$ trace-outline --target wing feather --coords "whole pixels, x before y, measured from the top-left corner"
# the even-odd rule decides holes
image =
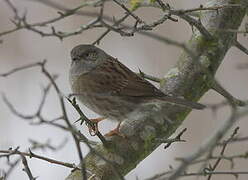
[[[149,82],[138,75],[129,69],[127,67],[117,60],[113,58],[108,61],[105,62],[101,67],[101,68],[108,69],[108,74],[111,85],[111,94],[122,96],[143,97],[145,97],[164,96],[164,93],[163,93]]]
[[[173,97],[168,96],[158,89],[148,81],[139,76],[124,65],[116,59],[113,58],[106,61],[93,71],[99,75],[93,77],[99,77],[94,81],[98,81],[101,85],[102,83],[104,88],[101,88],[101,92],[107,93],[116,96],[123,96],[139,98],[157,98],[158,100],[162,100],[168,102],[174,103],[188,107],[196,109],[202,109],[206,106],[195,102],[188,101],[184,99]]]

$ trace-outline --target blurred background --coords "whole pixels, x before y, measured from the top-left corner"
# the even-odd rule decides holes
[[[75,45],[91,43],[97,39],[104,30],[99,29],[85,32],[79,35],[67,38],[62,41],[55,37],[47,37],[43,38],[39,35],[29,31],[23,30],[0,37],[3,42],[0,45],[0,73],[6,72],[10,69],[46,59],[48,61],[46,66],[49,72],[59,75],[57,83],[64,94],[72,93],[68,81],[68,73],[70,62],[70,51]],[[126,176],[126,180],[144,179],[169,169],[169,165],[176,167],[179,163],[173,158],[185,156],[197,148],[230,114],[229,107],[219,109],[215,115],[211,110],[193,111],[186,119],[177,132],[186,127],[188,129],[182,138],[188,141],[184,143],[176,143],[164,151],[163,144]],[[144,72],[159,77],[163,77],[169,69],[173,67],[181,53],[181,49],[157,41],[148,37],[137,34],[133,37],[123,37],[112,31],[101,42],[99,47],[119,60],[136,72],[140,69]],[[0,98],[0,150],[20,146],[20,150],[25,151],[30,147],[29,139],[45,142],[50,138],[51,144],[58,145],[67,139],[65,147],[58,151],[34,151],[38,154],[66,162],[78,163],[78,157],[74,143],[69,133],[47,125],[34,126],[12,114]],[[28,115],[33,113],[37,110],[42,94],[42,87],[46,86],[48,82],[38,67],[16,73],[6,78],[0,78],[0,92],[5,94],[18,111]],[[248,99],[248,70],[237,70],[237,64],[247,62],[248,56],[244,54],[235,48],[231,47],[217,73],[217,78],[224,87],[235,96],[242,99]],[[17,7],[21,14],[27,11],[27,21],[32,22],[37,22],[57,16],[56,10],[35,2],[23,0],[12,0],[13,4]],[[33,158],[28,160],[32,173],[40,179],[63,179],[70,173],[70,169],[38,160]],[[191,27],[180,18],[178,22],[167,21],[162,25],[152,31],[180,42],[188,41],[192,33]],[[55,92],[52,89],[48,96],[43,113],[46,118],[57,118],[61,113],[59,102]],[[72,16],[55,24],[56,29],[66,31],[73,31],[81,25],[86,23],[91,19],[80,16]],[[10,29],[14,25],[9,21],[13,17],[13,13],[4,1],[0,1],[0,32]],[[176,9],[197,7],[207,1],[200,0],[196,1],[192,0],[182,1],[167,0],[169,4]],[[161,12],[155,9],[141,9],[135,12],[147,22],[152,21],[161,16]],[[213,91],[209,91],[201,100],[202,103],[211,104],[220,102],[225,99]],[[248,142],[229,146],[226,150],[227,154],[239,154],[248,148]],[[16,168],[9,179],[14,180],[21,180],[28,179],[21,165]],[[108,5],[105,13],[111,16],[120,17],[125,13],[118,7]],[[105,133],[114,128],[116,124],[104,120],[99,126],[101,132]],[[235,170],[247,171],[248,163],[246,159],[235,162]],[[67,110],[72,124],[79,116],[67,102]],[[65,0],[56,1],[70,8],[75,7],[80,4],[80,0],[73,0],[69,2]],[[240,135],[247,135],[247,121],[243,120],[238,122]],[[87,127],[74,124],[88,137],[93,140],[98,139],[89,135]],[[230,163],[224,159],[218,169],[230,170]],[[99,117],[81,105],[86,115],[90,118]],[[244,46],[248,47],[247,37],[239,34],[239,40]],[[212,180],[223,179],[233,179],[233,176],[214,176]],[[5,160],[0,159],[0,170],[8,167]],[[239,180],[246,180],[248,175],[240,175]],[[82,145],[84,156],[88,151],[87,147]],[[88,11],[95,11],[95,8],[87,8]],[[195,177],[183,178],[186,179],[195,179]]]

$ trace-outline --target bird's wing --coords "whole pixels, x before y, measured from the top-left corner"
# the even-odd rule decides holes
[[[99,77],[95,80],[99,82],[97,83],[102,85],[101,92],[109,94],[115,96],[123,96],[139,98],[157,98],[158,100],[162,100],[168,102],[174,103],[188,107],[196,109],[202,109],[206,106],[195,102],[188,101],[180,98],[172,97],[166,95],[161,91],[154,86],[149,82],[136,74],[116,59],[112,58],[103,63],[94,70],[94,73],[97,73],[98,75],[93,77]]]
[[[149,82],[138,75],[129,69],[127,67],[117,60],[113,58],[110,58],[112,59],[106,61],[99,66],[94,72],[102,72],[98,79],[99,83],[106,84],[104,91],[110,91],[110,94],[115,95],[122,96],[143,97],[165,96],[164,95],[164,93],[163,93]]]

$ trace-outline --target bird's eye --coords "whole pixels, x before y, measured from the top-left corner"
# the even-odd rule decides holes
[[[90,51],[85,53],[84,52],[84,57],[88,60],[93,60],[93,61],[97,59],[97,53],[94,51]]]
[[[77,57],[73,57],[72,60],[73,61],[77,61],[79,59]]]

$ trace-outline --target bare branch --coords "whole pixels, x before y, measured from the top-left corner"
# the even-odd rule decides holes
[[[80,116],[81,124],[85,121],[87,124],[88,125],[93,129],[95,129],[95,127],[94,123],[87,118],[81,110],[79,106],[76,102],[76,100],[74,97],[73,100],[70,100],[68,97],[67,99],[75,109],[78,113]],[[97,130],[96,133],[96,135],[107,148],[107,146],[108,143],[107,142],[101,133]]]
[[[222,148],[220,154],[220,156],[223,156],[226,148],[228,144],[228,142],[232,140],[237,133],[239,129],[239,127],[235,128],[235,129],[229,139],[225,141],[225,143]],[[223,158],[218,158],[214,164],[215,165],[211,166],[212,167],[207,169],[207,170],[211,172],[215,171],[215,170],[219,164],[222,159]],[[213,175],[209,175],[207,179],[208,180],[210,180],[212,176]],[[206,168],[204,169],[206,170]]]
[[[196,20],[188,15],[183,13],[182,15],[180,11],[169,10],[171,11],[169,12],[173,15],[176,15],[188,22],[190,25],[195,26],[204,37],[208,40],[213,40],[213,36],[210,33],[202,24],[200,19],[198,20]]]
[[[21,159],[22,157],[22,162],[24,166],[24,169],[23,169],[27,174],[30,180],[34,180],[37,178],[34,178],[30,169],[28,165],[28,163],[25,156],[21,153],[20,152]]]
[[[78,7],[71,9],[64,9],[64,11],[63,13],[59,13],[59,16],[55,18],[52,18],[49,20],[44,21],[36,23],[29,24],[26,19],[25,17],[19,17],[17,13],[18,10],[16,9],[12,3],[8,0],[5,1],[11,4],[11,9],[14,11],[15,15],[15,19],[19,20],[17,21],[19,22],[15,23],[16,27],[10,30],[4,31],[5,32],[0,32],[0,36],[1,36],[17,31],[17,30],[26,29],[30,30],[39,34],[43,37],[46,36],[54,36],[60,38],[58,39],[62,39],[70,36],[79,34],[83,32],[83,31],[93,27],[99,27],[97,26],[93,26],[99,21],[93,21],[86,25],[82,25],[79,29],[73,32],[67,33],[69,32],[63,32],[59,31],[57,32],[52,26],[52,31],[51,33],[47,33],[37,29],[36,27],[43,26],[43,27],[61,20],[65,18],[75,14],[76,12],[82,8],[99,2],[99,0],[94,3],[90,2],[85,2],[78,6]]]
[[[211,86],[213,90],[214,90],[220,94],[224,97],[226,98],[227,102],[231,104],[231,105],[238,106],[242,106],[240,107],[248,105],[248,101],[243,101],[236,98],[231,95],[228,91],[223,88],[217,80],[213,80],[212,85],[213,86]]]
[[[177,10],[178,12],[183,14],[190,13],[197,11],[217,11],[218,14],[218,10],[228,8],[238,7],[242,7],[242,5],[240,4],[227,4],[225,5],[218,6],[204,7],[202,4],[200,7],[196,8],[189,9],[183,10]]]
[[[243,52],[247,55],[248,55],[248,49],[242,45],[239,41],[235,40],[237,41],[234,41],[234,46],[239,49],[239,50]]]
[[[238,177],[238,175],[244,175],[248,174],[248,172],[246,171],[217,171],[213,172],[209,171],[205,171],[203,172],[199,172],[193,173],[195,172],[188,172],[190,173],[185,172],[179,176],[181,177],[185,177],[196,176],[196,177],[209,175],[231,175],[235,177]],[[168,172],[164,172],[156,175],[150,178],[144,180],[168,180],[168,178],[163,176],[165,176],[170,174],[174,171],[166,171]]]
[[[123,4],[121,3],[117,0],[112,0],[127,12],[125,13],[130,15],[135,19],[137,19],[135,20],[139,23],[144,23],[144,21],[142,20],[136,15],[131,11]]]
[[[229,129],[230,129],[237,120],[245,115],[247,115],[248,112],[246,111],[239,113],[234,109],[233,108],[231,117],[227,120],[225,122],[221,127],[214,132],[212,136],[211,136],[195,151],[190,154],[190,155],[183,159],[181,165],[169,176],[168,180],[170,180],[175,179],[181,175],[188,166],[190,164],[206,152],[211,152],[216,145],[224,135],[227,131]]]
[[[98,44],[100,44],[100,42],[110,31],[111,33],[111,29],[108,28],[103,34],[92,43],[93,45]],[[129,17],[129,14],[127,14],[121,18],[112,25],[113,27],[117,26],[127,18]]]
[[[29,68],[31,68],[37,66],[41,66],[41,65],[46,63],[45,59],[44,61],[40,62],[37,62],[26,65],[16,68],[13,69],[5,73],[3,73],[1,74],[0,72],[0,77],[6,77],[13,74],[14,73],[19,72],[17,71],[25,70]]]
[[[158,142],[163,143],[167,143],[164,147],[164,149],[166,149],[171,146],[172,143],[177,142],[186,142],[186,141],[181,139],[181,136],[186,132],[187,128],[184,128],[175,138],[167,139],[156,139]]]
[[[26,156],[32,158],[34,158],[49,162],[50,163],[59,165],[69,168],[75,169],[79,169],[76,165],[71,163],[59,161],[51,158],[46,157],[33,153],[30,148],[29,153],[25,152],[22,152],[17,149],[11,150],[11,149],[9,150],[0,150],[0,154],[3,154],[1,155],[0,156],[0,158],[3,157],[14,155],[19,155]]]
[[[64,98],[58,86],[54,80],[53,76],[46,70],[45,66],[46,60],[42,61],[44,62],[40,62],[33,64],[24,66],[19,68],[15,68],[15,69],[8,72],[9,73],[4,73],[4,76],[2,75],[4,77],[21,70],[35,66],[39,66],[41,69],[43,74],[47,77],[51,84],[55,89],[59,98],[60,103],[63,115],[63,119],[67,125],[69,127],[65,127],[61,125],[53,123],[54,122],[48,122],[46,123],[52,124],[55,126],[65,129],[69,129],[74,139],[78,153],[80,161],[81,168],[82,174],[84,179],[86,179],[86,174],[85,167],[83,161],[83,157],[80,145],[80,141],[75,133],[74,134],[75,131],[70,122],[69,121],[65,107],[64,100]],[[7,99],[4,95],[3,98],[5,102],[14,114],[24,119],[32,119],[36,117],[39,117],[42,122],[45,122],[45,120],[39,115],[41,114],[37,114],[30,116],[24,116],[20,113],[18,113],[12,105]],[[39,110],[36,112],[38,113],[41,111]],[[40,107],[42,107],[42,102]]]

